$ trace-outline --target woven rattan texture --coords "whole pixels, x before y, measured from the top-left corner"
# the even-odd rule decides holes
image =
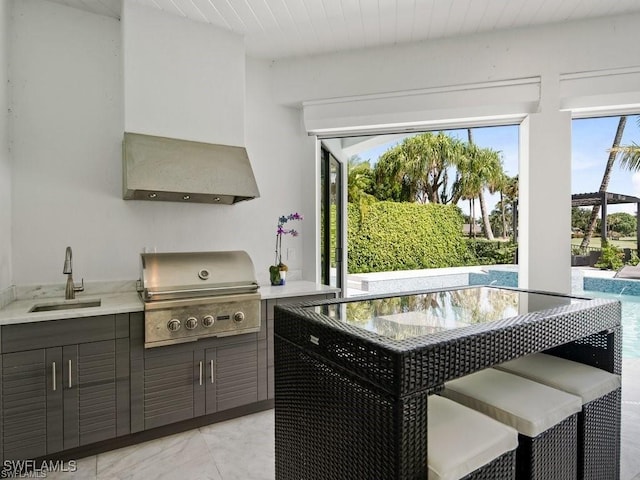
[[[428,394],[440,388],[444,382],[527,354],[552,349],[550,353],[602,368],[613,373],[621,373],[621,303],[612,300],[598,299],[492,322],[399,341],[380,336],[322,314],[322,305],[346,302],[341,299],[313,303],[315,307],[303,306],[275,306],[275,391],[276,479],[281,480],[343,480],[426,479]],[[578,438],[575,415],[534,439],[523,437],[517,455],[517,470],[526,469],[517,477],[547,480],[577,478]],[[471,477],[501,479],[500,475]],[[619,431],[611,441],[619,443]],[[606,462],[620,462],[618,456]]]
[[[476,470],[470,474],[462,478],[461,480],[499,480],[516,479],[516,450],[511,451],[506,453],[484,466]]]
[[[275,381],[275,427],[276,479],[281,480],[331,480],[340,479],[348,480],[427,479],[427,395],[416,395],[399,401],[380,391],[371,390],[354,378],[328,366],[285,340],[275,337],[274,341],[276,358]]]
[[[568,480],[577,478],[577,414],[574,414],[536,437],[532,438],[519,434],[519,443],[516,456],[516,479],[521,480]]]
[[[620,480],[620,439],[621,417],[621,389],[619,388],[607,394],[584,405],[582,411],[578,416],[578,478],[586,480]]]
[[[528,354],[545,350],[608,330],[616,329],[620,324],[620,302],[599,299],[588,302],[588,307],[566,306],[548,310],[542,314],[534,313],[400,341],[384,338],[318,313],[313,309],[296,306],[276,306],[275,333],[315,353],[394,395],[404,395],[441,385],[446,381]],[[604,355],[611,357],[610,363],[617,364],[620,346],[614,341],[613,350],[604,351]]]
[[[622,366],[622,327],[619,326],[614,328],[594,334],[567,344],[556,347],[551,349],[546,352],[563,358],[569,359],[605,370],[611,373],[620,374]]]

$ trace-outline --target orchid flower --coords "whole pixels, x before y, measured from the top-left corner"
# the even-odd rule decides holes
[[[303,216],[296,212],[285,216],[284,215],[279,217],[277,226],[276,235],[275,260],[276,265],[282,265],[282,235],[290,234],[293,238],[299,236],[299,232],[294,229],[285,229],[284,226],[288,221],[298,220],[303,221]]]

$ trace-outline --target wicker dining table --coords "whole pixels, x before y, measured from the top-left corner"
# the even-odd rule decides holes
[[[274,331],[275,365],[275,462],[276,480],[344,480],[427,479],[428,398],[442,389],[445,382],[525,355],[543,351],[621,375],[621,304],[618,300],[578,298],[554,293],[488,286],[482,286],[330,300],[292,305],[276,306]],[[602,414],[617,416],[617,430],[610,440],[619,449],[620,399],[618,395]],[[620,458],[610,458],[619,467]]]

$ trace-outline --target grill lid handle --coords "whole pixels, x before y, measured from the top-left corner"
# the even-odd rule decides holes
[[[175,290],[153,291],[146,290],[145,293],[146,298],[150,299],[155,296],[176,295],[185,296],[185,294],[197,294],[211,292],[218,292],[223,291],[226,293],[239,293],[252,291],[256,291],[259,287],[255,284],[246,284],[248,285],[229,287],[231,286],[221,286],[202,288],[191,290]]]

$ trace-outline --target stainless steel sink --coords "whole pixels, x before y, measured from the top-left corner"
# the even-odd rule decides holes
[[[52,303],[43,303],[34,305],[28,312],[35,312],[52,311],[63,310],[78,309],[92,307],[98,307],[102,304],[100,299],[93,299],[95,300],[76,301],[68,301]]]

